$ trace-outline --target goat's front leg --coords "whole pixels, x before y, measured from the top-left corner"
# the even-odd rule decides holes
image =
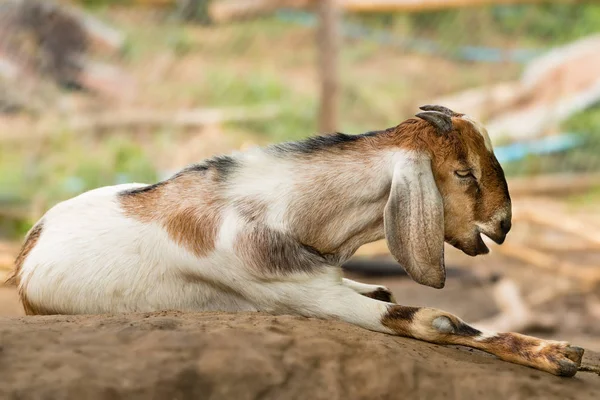
[[[345,286],[362,295],[367,297],[385,302],[396,303],[396,301],[392,293],[386,286],[367,284],[355,281],[343,277],[342,283]]]
[[[395,305],[391,305],[382,319],[382,324],[391,329],[398,335],[412,337],[433,343],[459,345],[475,348],[492,354],[505,361],[527,366],[561,376],[572,376],[576,374],[580,365],[584,351],[581,347],[570,346],[567,342],[551,341],[514,333],[483,332],[467,324],[457,317],[449,313],[437,309],[410,307]]]
[[[480,331],[468,325],[452,314],[436,309],[404,306],[382,302],[361,295],[343,284],[330,287],[304,287],[299,290],[295,305],[289,304],[298,314],[323,318],[336,318],[371,330],[410,337],[433,343],[447,345],[461,345],[478,349],[492,354],[505,361],[527,366],[561,376],[573,376],[577,371],[583,355],[583,349],[572,346],[565,342],[550,341],[514,333],[492,333]],[[288,301],[295,297],[288,291]]]

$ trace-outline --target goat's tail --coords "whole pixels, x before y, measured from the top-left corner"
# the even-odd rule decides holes
[[[11,286],[19,286],[19,279],[20,271],[25,260],[31,251],[35,246],[41,234],[43,227],[43,222],[39,221],[28,233],[26,237],[25,241],[18,255],[15,260],[13,272],[10,275],[4,283]]]

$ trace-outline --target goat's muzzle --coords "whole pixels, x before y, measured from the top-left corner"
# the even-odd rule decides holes
[[[481,226],[478,227],[478,232],[485,235],[499,245],[503,244],[512,226],[511,219],[509,218],[505,218],[500,221],[495,229],[491,230],[485,228]]]

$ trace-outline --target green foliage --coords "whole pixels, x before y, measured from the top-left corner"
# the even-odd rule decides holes
[[[564,166],[566,170],[585,171],[600,171],[600,103],[594,107],[574,115],[563,124],[563,129],[569,132],[573,132],[581,135],[584,140],[584,145],[569,152]]]
[[[308,136],[315,132],[316,106],[315,99],[297,94],[288,86],[271,73],[265,72],[253,72],[243,75],[225,70],[212,70],[207,74],[203,84],[199,86],[196,95],[197,100],[212,107],[225,106],[229,107],[248,106],[275,105],[281,108],[281,112],[276,118],[263,121],[248,121],[241,123],[230,124],[231,127],[244,130],[265,141],[271,142],[296,139]]]
[[[86,7],[92,9],[96,9],[116,5],[121,6],[125,6],[133,4],[133,0],[78,0],[78,4],[79,3]]]
[[[85,191],[99,187],[124,182],[138,181],[143,182],[153,182],[157,179],[155,168],[139,146],[127,139],[115,135],[103,143],[85,145],[68,133],[56,138],[49,144],[50,150],[42,157],[33,156],[24,160],[22,156],[12,156],[10,151],[0,154],[0,193],[7,198],[24,199],[42,198],[50,205]]]
[[[577,132],[588,135],[590,140],[596,141],[596,142],[600,140],[600,104],[596,105],[596,106],[572,116],[563,124],[563,128],[569,131]]]
[[[242,75],[225,70],[211,70],[206,76],[200,95],[203,96],[202,100],[214,106],[224,106],[257,105],[271,103],[280,103],[284,101],[289,101],[293,95],[290,89],[270,73],[252,72]]]
[[[0,216],[0,236],[7,237],[11,237],[15,238],[22,239],[31,228],[35,222],[28,219],[5,219]]]
[[[562,43],[595,33],[600,31],[600,4],[581,4],[547,3],[549,4],[501,6],[493,7],[494,22],[500,28],[500,32],[507,34],[524,34],[530,37],[550,43]]]
[[[584,144],[576,148],[560,153],[547,156],[537,156],[531,155],[525,159],[517,162],[510,163],[505,166],[505,170],[508,175],[533,175],[543,173],[576,172],[583,172],[600,171],[600,106],[596,106],[572,116],[562,124],[562,131],[577,134],[581,136]]]
[[[150,54],[154,54],[157,49],[166,50],[176,50],[177,46],[182,47],[182,42],[184,42],[183,47],[187,47],[188,42],[183,32],[184,28],[177,24],[162,24],[159,30],[154,24],[148,24],[148,26],[132,26],[128,25],[120,27],[125,32],[126,41],[121,52],[124,61],[133,63],[142,59]]]
[[[174,29],[167,37],[167,42],[169,47],[175,55],[180,56],[185,56],[193,50],[193,42],[190,37],[187,31],[183,29]]]
[[[315,134],[317,129],[315,123],[317,115],[316,112],[316,105],[311,105],[307,103],[300,106],[286,106],[281,113],[274,120],[256,121],[250,121],[242,123],[237,123],[232,125],[245,130],[251,133],[263,141],[275,143],[278,142],[301,139]]]
[[[478,44],[482,45],[495,43],[500,44],[515,40],[521,45],[550,45],[562,43],[595,33],[600,32],[600,4],[588,3],[546,3],[540,4],[506,5],[474,7],[452,10],[430,11],[407,14],[393,13],[359,14],[352,18],[374,28],[380,28],[414,37],[427,37],[438,40],[449,46],[460,44]]]

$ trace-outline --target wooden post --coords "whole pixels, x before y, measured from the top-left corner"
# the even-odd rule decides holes
[[[319,129],[321,133],[334,133],[338,127],[339,99],[340,90],[338,77],[339,73],[338,68],[338,64],[340,41],[339,27],[340,19],[340,9],[338,4],[338,0],[321,0],[318,5],[319,19],[319,26],[317,34],[317,44],[319,55],[319,72],[321,87],[319,118]]]

